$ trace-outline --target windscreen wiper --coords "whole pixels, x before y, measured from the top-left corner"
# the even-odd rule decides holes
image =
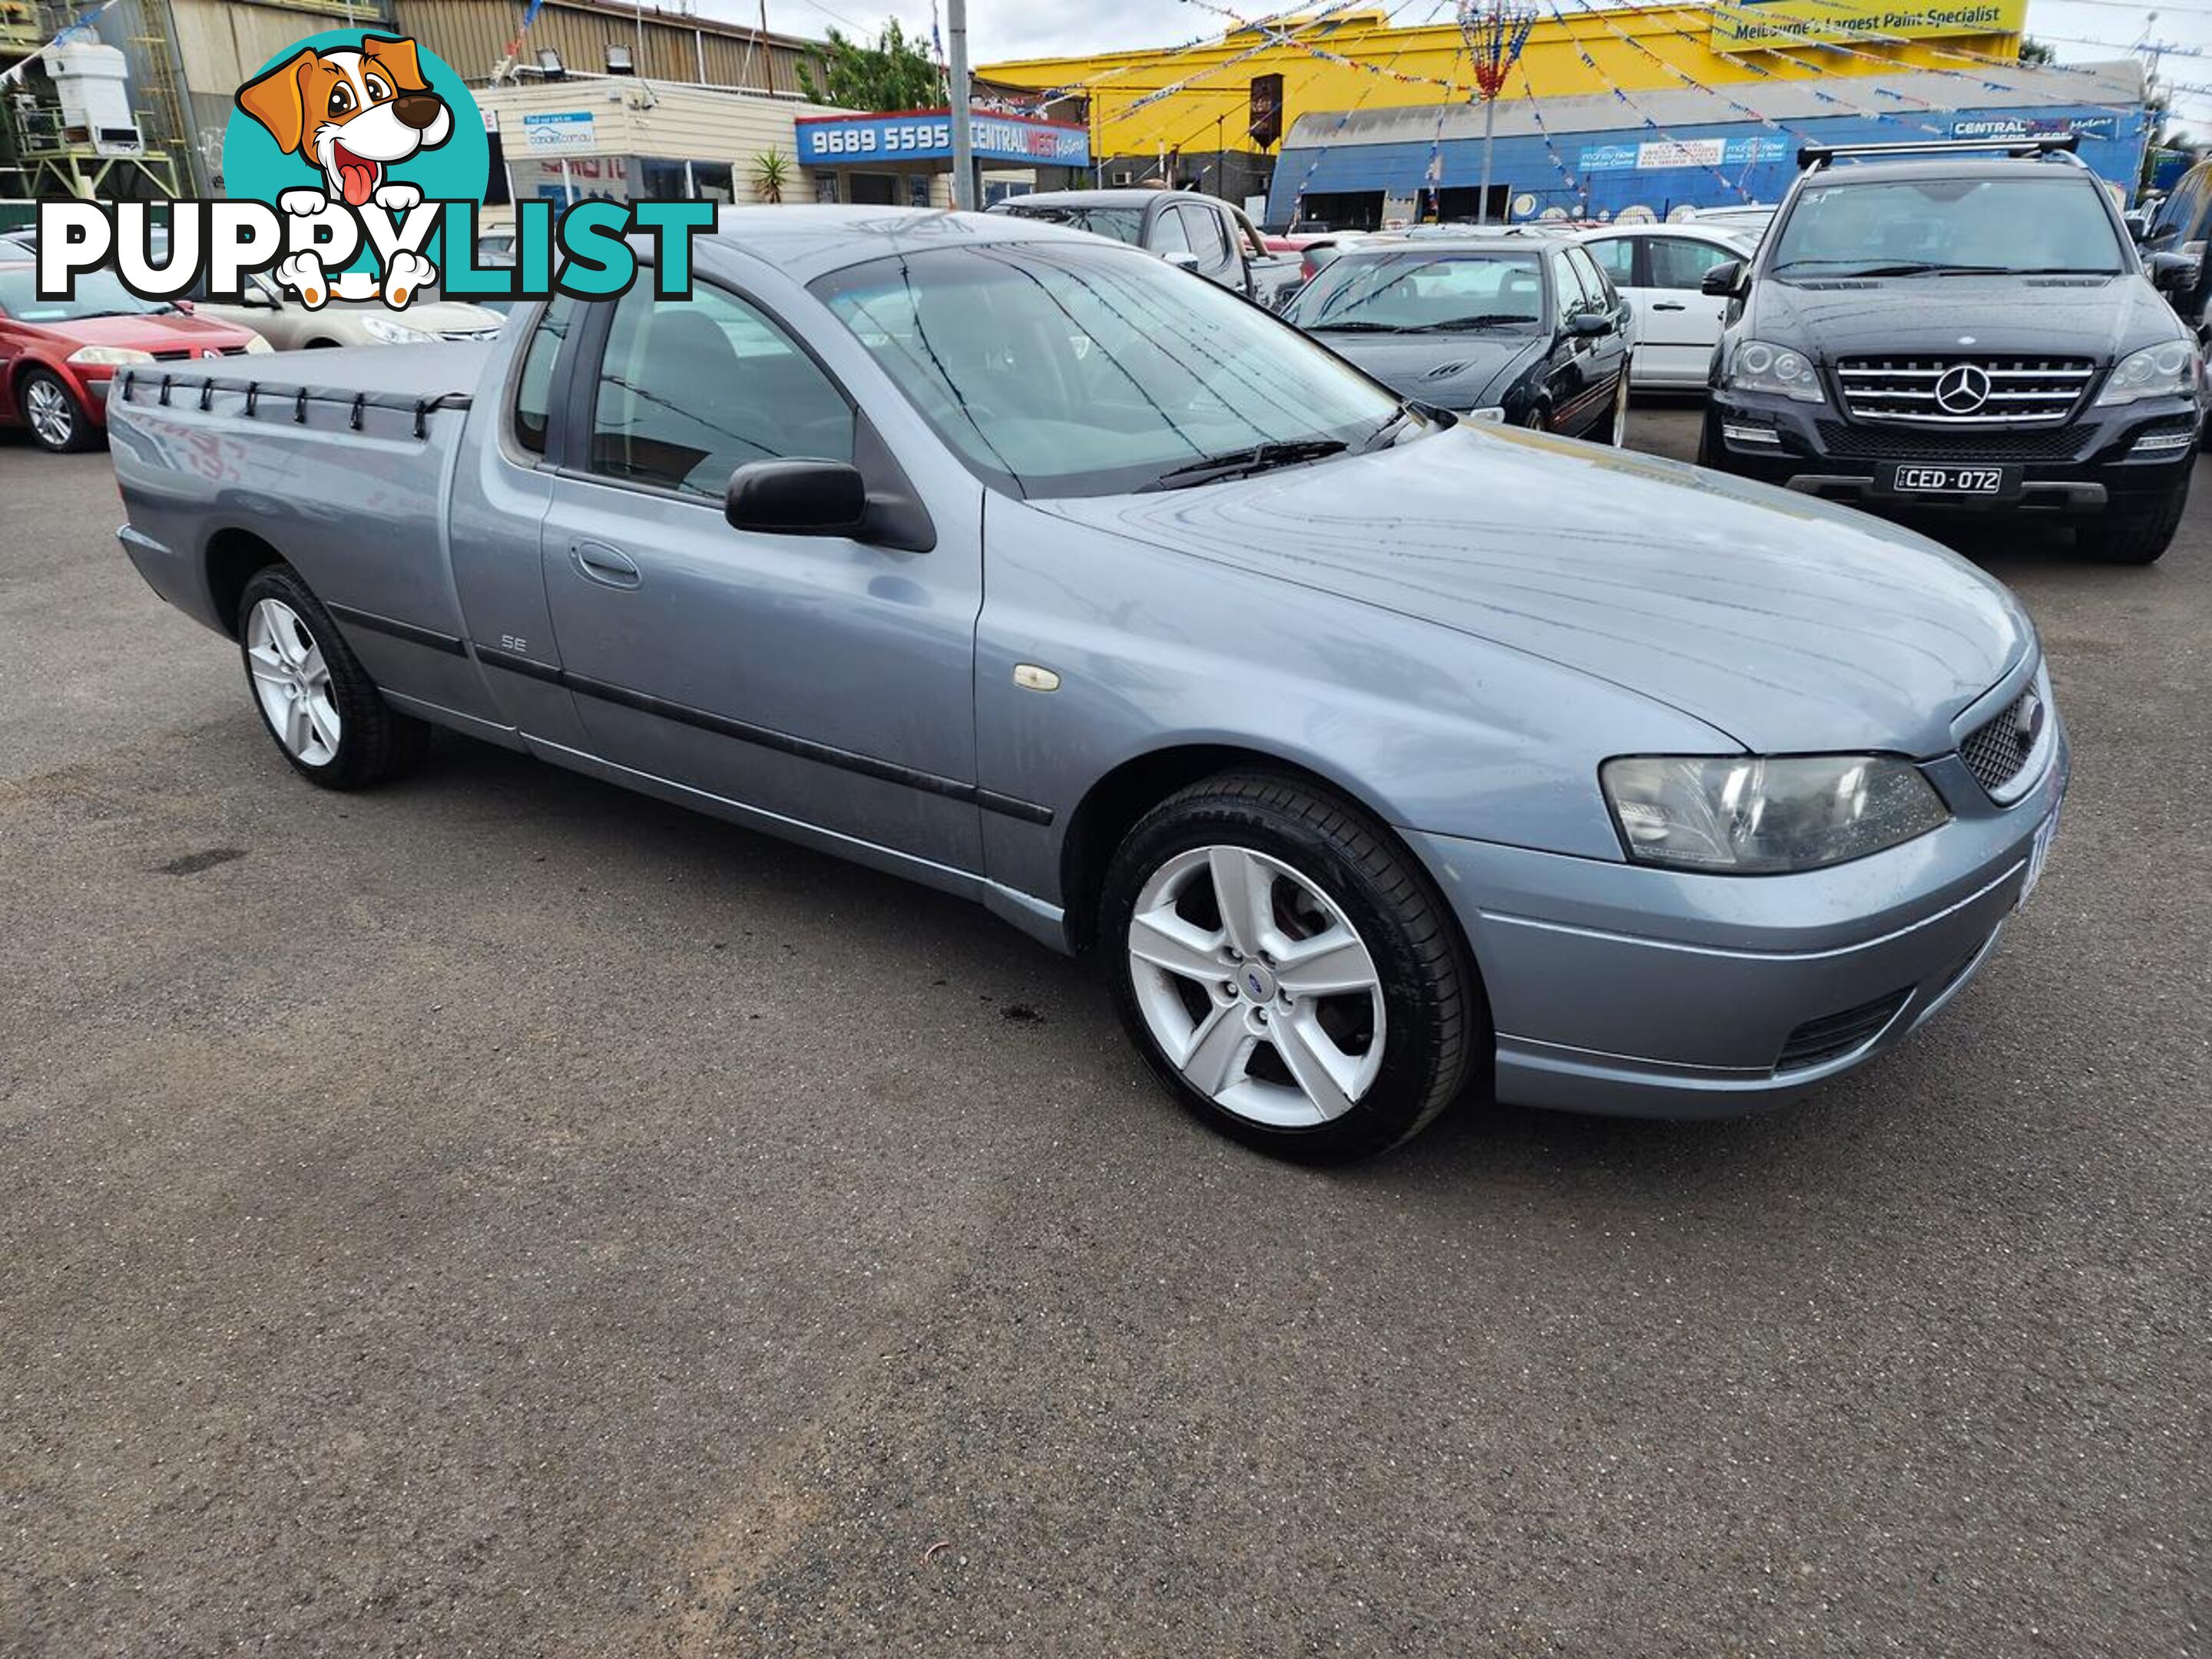
[[[1332,439],[1267,442],[1242,450],[1205,458],[1173,468],[1142,488],[1146,491],[1179,489],[1262,472],[1268,470],[1340,453],[1349,447],[1344,441]]]
[[[1398,326],[1362,320],[1320,321],[1311,325],[1316,332],[1384,332],[1395,333],[1409,331]]]
[[[1528,325],[1536,320],[1523,313],[1487,313],[1443,320],[1415,326],[1406,331],[1409,332],[1430,332],[1469,331],[1509,325]]]

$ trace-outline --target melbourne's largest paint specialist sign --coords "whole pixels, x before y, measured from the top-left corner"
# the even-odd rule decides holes
[[[238,90],[225,141],[227,199],[168,203],[166,234],[143,204],[46,203],[39,210],[38,283],[41,298],[69,297],[76,272],[107,267],[142,297],[239,300],[247,275],[266,270],[311,308],[339,299],[379,299],[396,311],[436,283],[448,296],[543,298],[556,290],[595,298],[624,293],[637,278],[640,260],[627,238],[635,233],[652,239],[654,291],[665,299],[687,295],[691,283],[690,236],[714,223],[714,204],[700,201],[585,202],[556,216],[550,202],[517,204],[515,264],[481,270],[473,263],[477,217],[491,168],[484,124],[465,84],[445,64],[407,39],[343,29],[312,36],[270,62]]]

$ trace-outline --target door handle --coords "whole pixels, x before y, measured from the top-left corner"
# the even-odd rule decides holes
[[[1674,312],[1678,313],[1686,311],[1686,304],[1676,302],[1660,302],[1654,305],[1651,308],[1656,312]]]
[[[629,556],[613,547],[595,541],[580,540],[571,544],[571,556],[580,573],[586,579],[608,586],[628,589],[638,587],[641,580],[639,567]]]

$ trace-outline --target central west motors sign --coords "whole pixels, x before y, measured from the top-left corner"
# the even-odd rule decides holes
[[[1909,39],[1985,34],[2018,34],[2025,27],[2027,0],[1986,0],[1980,3],[1933,4],[1923,6],[1887,4],[1879,0],[1734,0],[1714,9],[1711,39],[1716,47],[1784,46],[1803,43],[1884,36]]]
[[[1781,160],[1790,154],[1790,140],[1777,136],[1729,138],[1717,137],[1588,147],[1579,152],[1575,169],[1581,173],[1623,171],[1647,171],[1696,167],[1728,169]]]
[[[795,123],[798,158],[802,166],[854,166],[872,161],[891,163],[951,159],[951,133],[949,111],[920,111],[885,116],[800,117]],[[1089,133],[1084,127],[1026,118],[973,115],[970,123],[972,149],[978,160],[1086,167],[1091,161]]]
[[[2074,135],[2087,138],[2111,139],[2117,135],[2117,117],[2111,115],[2096,116],[2035,118],[2016,117],[1961,117],[1954,119],[1951,129],[1954,138],[2009,140]]]

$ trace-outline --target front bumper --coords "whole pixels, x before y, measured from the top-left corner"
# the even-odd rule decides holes
[[[1787,1101],[1879,1055],[1935,1015],[1985,962],[2033,875],[2039,834],[2059,810],[2071,764],[2063,726],[2057,728],[2035,783],[2008,806],[1993,804],[1955,753],[1923,766],[1955,813],[1942,829],[1875,856],[1798,876],[1740,877],[1685,874],[1437,836],[1411,837],[1457,913],[1483,975],[1497,1036],[1496,1095],[1511,1103],[1617,1115],[1690,1118],[1742,1114]],[[2019,694],[2018,673],[1969,713],[1973,723]]]
[[[1714,457],[1730,473],[1852,504],[1890,517],[1957,517],[2025,510],[2076,515],[2149,512],[2190,475],[2199,410],[2191,398],[2159,398],[2104,410],[2090,404],[2065,426],[1980,432],[1918,428],[1902,423],[1846,420],[1833,403],[1810,405],[1771,395],[1716,390],[1709,404]],[[1886,461],[1988,463],[2020,468],[2021,482],[2018,495],[1934,499],[1885,493]]]

